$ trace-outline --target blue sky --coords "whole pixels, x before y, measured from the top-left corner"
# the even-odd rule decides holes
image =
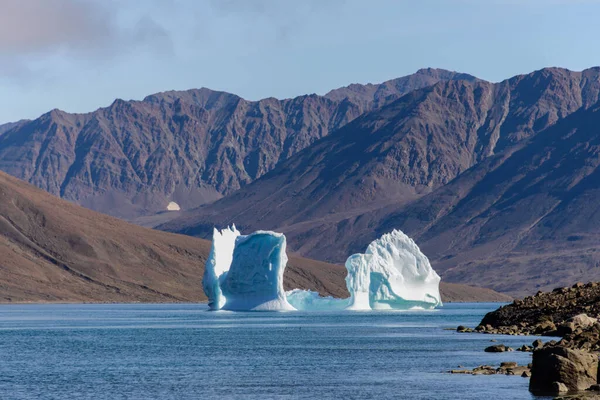
[[[83,113],[108,105],[116,98],[138,99],[159,91],[205,87],[232,92],[250,100],[272,96],[281,98],[310,93],[322,94],[331,89],[353,83],[375,83],[412,73],[421,67],[438,67],[470,73],[493,82],[548,66],[559,66],[577,70],[600,65],[599,36],[600,0],[283,0],[0,0],[0,123],[35,117],[54,108]]]

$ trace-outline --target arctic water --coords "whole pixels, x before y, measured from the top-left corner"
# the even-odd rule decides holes
[[[246,312],[209,312],[204,304],[84,305],[0,305],[0,399],[363,399],[483,399],[487,398],[532,399],[527,389],[528,379],[515,376],[494,375],[490,376],[453,375],[444,372],[460,365],[470,369],[482,364],[498,365],[503,361],[530,362],[530,354],[518,352],[492,354],[483,352],[492,339],[513,347],[532,342],[536,338],[456,333],[447,329],[459,325],[476,326],[486,312],[497,308],[499,304],[460,304],[456,303],[431,311],[385,312]]]

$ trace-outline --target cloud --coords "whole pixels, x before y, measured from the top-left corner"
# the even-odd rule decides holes
[[[0,51],[4,54],[18,54],[45,51],[58,47],[64,47],[74,49],[92,46],[104,45],[112,40],[112,20],[109,12],[98,7],[94,3],[69,0],[0,0]]]
[[[30,65],[58,56],[75,62],[88,61],[106,61],[122,54],[127,54],[139,47],[144,47],[161,53],[172,52],[173,48],[168,32],[158,23],[147,15],[136,16],[134,21],[123,22],[119,14],[119,2],[107,0],[98,1],[84,0],[0,0],[0,61],[4,65],[0,70],[0,75],[17,79],[26,77],[29,71],[36,69]]]

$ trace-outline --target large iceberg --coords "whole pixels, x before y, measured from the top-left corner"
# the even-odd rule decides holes
[[[399,230],[394,230],[371,243],[364,254],[355,254],[349,257],[346,263],[348,274],[346,281],[351,297],[349,308],[354,309],[403,309],[416,307],[433,308],[441,304],[439,289],[440,277],[432,268],[427,258],[412,239]]]
[[[439,290],[440,278],[432,268],[427,258],[420,250],[413,240],[399,230],[384,235],[370,244],[364,254],[355,254],[349,257],[345,264],[347,271],[346,284],[351,297],[344,299],[337,299],[329,297],[321,297],[315,292],[298,289],[285,293],[283,287],[283,275],[288,260],[286,254],[286,237],[281,233],[260,231],[244,236],[233,226],[223,230],[214,229],[211,253],[207,261],[203,279],[203,289],[208,298],[210,310],[233,310],[237,311],[258,310],[363,310],[386,309],[405,310],[417,308],[428,309],[441,305]]]
[[[203,289],[209,300],[209,306],[211,310],[261,311],[266,310],[295,310],[287,301],[283,285],[283,276],[287,261],[285,236],[280,233],[260,231],[247,235],[241,235],[234,226],[220,231],[214,230],[211,252],[207,261],[203,279]]]
[[[430,309],[442,304],[439,292],[440,277],[432,268],[427,258],[420,250],[414,241],[402,232],[398,230],[394,230],[371,243],[364,254],[355,254],[349,257],[345,263],[348,273],[346,280],[347,287],[351,298],[336,302],[329,298],[320,298],[315,293],[304,291],[297,291],[288,292],[288,301],[294,305],[297,309],[310,310],[338,309],[343,306],[350,310],[392,309],[403,310],[418,308]]]

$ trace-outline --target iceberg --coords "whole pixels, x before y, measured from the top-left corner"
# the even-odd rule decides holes
[[[217,310],[222,309],[226,302],[226,299],[221,290],[221,286],[224,281],[231,266],[235,246],[236,238],[240,236],[240,232],[236,228],[234,224],[232,227],[224,229],[220,231],[215,228],[213,230],[213,237],[211,251],[207,260],[203,277],[203,289],[208,299],[208,304],[211,310]]]
[[[351,297],[349,309],[386,309],[433,308],[442,304],[439,289],[440,277],[432,268],[428,259],[410,237],[398,230],[394,230],[371,243],[364,254],[355,254],[349,257],[346,263],[348,274],[346,281]]]
[[[288,299],[297,309],[306,310],[346,309],[351,310],[391,310],[430,309],[442,305],[439,289],[440,277],[432,268],[427,258],[412,239],[399,230],[394,230],[371,243],[364,254],[355,254],[349,257],[345,264],[347,271],[346,284],[350,295],[349,299],[339,300],[319,297],[317,293],[304,291],[294,291],[288,292]]]
[[[210,310],[254,311],[269,311],[294,310],[287,300],[283,286],[283,276],[287,261],[285,236],[280,233],[265,231],[260,231],[247,235],[242,235],[234,226],[219,231],[214,229],[211,252],[207,261],[203,279],[203,289],[209,300]]]
[[[287,300],[295,309],[305,311],[340,311],[346,309],[349,303],[349,299],[343,299],[331,297],[332,296],[323,297],[317,292],[299,289],[294,289],[287,292],[286,293]]]
[[[386,234],[369,244],[364,254],[350,255],[345,264],[347,270],[346,283],[350,296],[347,300],[320,296],[315,292],[297,289],[285,293],[283,286],[283,276],[288,259],[286,253],[286,238],[282,233],[259,231],[243,236],[234,226],[221,230],[214,229],[212,246],[203,277],[203,289],[208,298],[210,310],[255,311],[308,310],[319,311],[346,310],[392,310],[431,309],[442,304],[439,289],[440,278],[430,265],[429,261],[412,239],[399,230]]]

